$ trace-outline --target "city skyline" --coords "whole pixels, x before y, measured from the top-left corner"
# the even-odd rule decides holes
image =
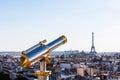
[[[91,43],[92,37],[92,32],[94,32],[94,40],[95,48],[97,52],[102,52],[119,51],[120,53],[120,36],[119,38],[120,32],[120,22],[119,24],[120,18],[120,1],[118,0],[102,0],[98,1],[94,0],[91,1],[87,0],[74,0],[76,1],[70,0],[62,0],[58,1],[54,0],[51,1],[47,0],[43,1],[39,0],[34,1],[30,0],[22,0],[18,1],[14,0],[6,0],[4,1],[0,1],[0,12],[1,10],[0,17],[0,42],[1,46],[0,47],[0,51],[20,51],[25,50],[33,46],[38,43],[44,39],[47,39],[47,43],[51,42],[52,41],[62,35],[64,35],[67,37],[68,41],[66,44],[58,48],[57,51],[71,50],[90,51],[91,49],[92,41]]]

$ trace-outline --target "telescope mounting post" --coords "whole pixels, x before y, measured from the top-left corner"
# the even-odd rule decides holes
[[[38,77],[38,80],[49,80],[49,76],[51,73],[51,71],[46,70],[46,63],[51,61],[50,56],[50,51],[48,49],[47,55],[44,56],[43,59],[40,60],[40,71],[35,72],[35,73]],[[41,44],[39,45],[43,46],[45,44],[42,44],[46,42],[46,40],[45,40],[39,43]]]
[[[51,73],[51,71],[46,70],[46,62],[49,62],[45,60],[48,60],[50,58],[47,56],[45,57],[41,60],[40,61],[40,71],[35,72],[35,73],[38,77],[38,80],[49,80],[49,76]]]

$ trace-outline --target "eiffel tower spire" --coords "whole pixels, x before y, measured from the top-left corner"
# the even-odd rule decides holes
[[[94,32],[92,32],[92,44],[90,53],[96,53],[95,47],[94,44]]]

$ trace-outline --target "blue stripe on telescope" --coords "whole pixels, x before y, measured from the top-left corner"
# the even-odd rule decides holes
[[[41,47],[40,43],[39,43],[25,51],[25,54],[22,54],[21,59],[22,67],[25,68],[26,68],[31,65],[37,62],[45,56],[43,55],[47,55],[48,52],[53,50],[63,44],[67,42],[67,38],[64,36],[62,36],[60,37],[46,45],[42,45]]]
[[[30,52],[26,54],[30,61],[34,60],[35,59],[39,56],[43,55],[44,52],[45,54],[48,50],[45,45],[41,47],[40,48],[40,43],[39,45],[38,43],[39,47],[36,48]]]
[[[59,44],[63,43],[63,38],[61,37],[57,39],[48,44],[47,43],[47,47],[51,50],[52,50]]]

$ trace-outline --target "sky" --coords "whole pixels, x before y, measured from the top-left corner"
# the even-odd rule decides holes
[[[92,42],[92,32],[94,32],[94,40],[95,48],[97,52],[111,52],[115,51],[120,52],[120,5],[120,0],[0,0],[0,51],[22,51],[27,49],[33,46],[38,43],[44,39],[48,39],[46,44],[54,40],[64,34],[67,38],[67,43],[54,50],[58,51],[73,50],[77,50],[82,51],[82,50],[86,51],[90,51]]]

